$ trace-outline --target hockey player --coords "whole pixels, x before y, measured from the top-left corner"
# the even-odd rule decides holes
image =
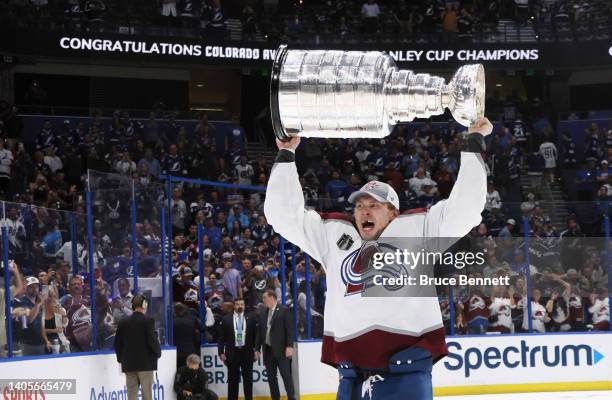
[[[353,217],[339,213],[323,216],[314,211],[304,209],[304,200],[295,163],[295,150],[301,141],[297,136],[286,142],[276,141],[279,151],[268,182],[264,211],[267,219],[274,229],[326,267],[328,289],[326,299],[322,361],[337,368],[341,377],[337,395],[338,400],[364,399],[379,400],[423,400],[432,399],[431,369],[433,364],[447,354],[442,318],[436,297],[373,297],[361,296],[365,286],[358,254],[363,243],[367,241],[382,241],[387,237],[434,237],[461,238],[481,222],[481,213],[485,205],[487,184],[485,167],[480,153],[484,151],[484,136],[490,134],[493,128],[488,119],[484,118],[470,127],[466,147],[461,154],[461,166],[456,182],[448,199],[439,202],[426,211],[400,213],[398,196],[393,188],[386,183],[371,181],[350,196],[349,202],[356,204]]]

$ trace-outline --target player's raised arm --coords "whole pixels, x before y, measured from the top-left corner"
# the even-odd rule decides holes
[[[279,151],[268,182],[264,207],[264,211],[267,221],[274,229],[278,233],[297,246],[321,263],[327,250],[327,240],[323,221],[316,211],[304,210],[304,199],[295,162],[295,150],[300,142],[300,137],[294,137],[289,142],[276,141]]]
[[[481,222],[481,214],[485,206],[487,182],[485,165],[481,155],[484,150],[484,137],[492,132],[493,126],[487,118],[483,118],[470,127],[466,147],[461,153],[461,164],[457,179],[448,199],[440,201],[432,207],[426,215],[425,226],[425,237],[434,237],[459,238],[469,233],[472,228]]]

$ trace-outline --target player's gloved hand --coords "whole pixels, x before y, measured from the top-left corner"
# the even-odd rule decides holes
[[[493,126],[491,122],[485,116],[478,121],[469,127],[469,133],[479,133],[484,136],[485,136],[489,135],[492,131],[493,130]]]
[[[277,146],[279,150],[285,149],[293,151],[299,146],[300,142],[300,137],[298,136],[294,136],[288,141],[281,141],[277,139],[276,142]]]

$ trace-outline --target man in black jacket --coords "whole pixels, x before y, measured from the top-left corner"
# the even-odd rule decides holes
[[[256,348],[258,349],[263,345],[263,356],[268,378],[268,382],[270,389],[270,393],[272,400],[280,400],[280,395],[277,376],[277,369],[279,370],[285,386],[288,400],[294,400],[295,396],[291,371],[291,358],[293,354],[294,334],[293,319],[289,310],[286,306],[278,304],[275,290],[267,289],[262,298],[266,308],[261,314],[259,318],[259,326],[261,342],[258,342]]]
[[[177,400],[217,400],[218,396],[212,391],[207,389],[207,377],[205,372],[201,367],[201,360],[199,356],[195,354],[189,354],[186,359],[186,364],[178,368],[175,378],[174,389],[177,394]]]
[[[140,385],[142,392],[142,400],[152,400],[153,371],[157,370],[157,360],[161,355],[161,350],[157,335],[154,329],[154,320],[146,317],[147,301],[143,295],[137,295],[132,300],[132,308],[134,312],[131,316],[120,321],[117,330],[115,338],[115,349],[117,360],[122,365],[122,370],[126,375],[126,383],[128,400],[138,400],[138,390]]]
[[[218,341],[218,354],[228,369],[228,400],[237,400],[239,391],[239,376],[241,372],[242,377],[245,400],[252,400],[253,384],[253,362],[258,360],[260,355],[259,350],[255,348],[256,343],[259,343],[257,324],[257,318],[244,314],[245,304],[244,299],[237,299],[234,304],[234,312],[223,317],[219,328]]]
[[[200,353],[200,330],[199,321],[196,317],[192,315],[189,307],[182,303],[176,302],[174,306],[173,333],[173,341],[177,351],[177,368],[184,367],[188,355]]]

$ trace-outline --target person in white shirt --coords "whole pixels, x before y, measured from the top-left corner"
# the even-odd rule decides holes
[[[382,245],[392,237],[462,237],[482,221],[482,213],[486,199],[486,175],[481,154],[485,147],[483,137],[491,133],[493,126],[485,117],[470,127],[465,148],[461,153],[461,165],[458,176],[449,198],[438,202],[427,210],[400,214],[399,196],[391,186],[383,182],[372,180],[350,195],[348,201],[355,207],[352,215],[335,214],[326,217],[304,208],[304,197],[295,160],[295,151],[300,142],[300,137],[293,137],[287,142],[276,141],[279,151],[268,182],[264,206],[266,219],[276,232],[298,246],[325,267],[328,290],[326,296],[324,319],[324,335],[321,361],[337,368],[342,378],[339,382],[337,398],[362,398],[364,389],[368,392],[370,400],[401,398],[405,400],[429,400],[433,398],[431,379],[431,365],[447,353],[443,322],[437,297],[415,297],[395,296],[377,297],[361,296],[368,283],[368,276],[362,270],[362,257],[368,257],[367,251],[362,251],[365,243],[377,242]],[[393,364],[394,374],[381,379],[379,372]],[[398,310],[410,314],[410,318],[397,318]],[[277,346],[275,357],[282,357],[282,346]],[[418,361],[418,366],[403,361],[412,358]],[[265,323],[268,315],[262,315],[261,320]],[[270,310],[275,304],[266,304]],[[419,343],[427,343],[424,349]]]
[[[56,155],[56,151],[54,147],[50,147],[46,150],[46,154],[44,157],[43,161],[50,169],[52,174],[54,174],[59,170],[63,168],[63,164],[60,158]]]
[[[502,286],[498,286],[492,289],[491,303],[488,308],[490,312],[490,321],[488,330],[492,332],[508,333],[512,333],[513,329],[513,323],[511,315],[511,310],[516,308],[514,297],[514,289],[511,285],[506,291],[506,288]]]
[[[13,155],[11,151],[5,148],[5,141],[2,139],[0,139],[0,192],[7,192],[10,186],[11,170],[11,166],[13,162]]]
[[[364,24],[364,33],[375,33],[378,27],[378,18],[380,14],[380,9],[378,5],[375,0],[368,0],[368,2],[363,4],[361,11],[361,13],[364,18],[363,22]]]
[[[186,203],[184,201],[181,197],[182,196],[181,189],[177,188],[174,188],[171,202],[172,222],[173,226],[181,231],[185,229],[185,218],[187,211]]]
[[[499,193],[495,188],[492,183],[489,183],[487,187],[486,201],[485,208],[487,211],[491,211],[494,209],[500,210],[502,204],[501,199]]]
[[[413,178],[412,177],[409,181],[410,188],[419,196],[424,195],[423,188],[424,185],[429,185],[435,187],[437,186],[436,182],[426,176],[425,171],[423,167],[419,167],[416,172]]]
[[[168,17],[170,16],[175,17],[177,16],[176,1],[174,0],[163,0],[162,3],[162,15]]]
[[[554,171],[556,167],[556,162],[558,155],[556,146],[551,142],[549,137],[545,137],[544,141],[539,148],[539,152],[545,160],[545,165],[543,178],[544,180],[544,184],[554,182]]]
[[[240,157],[240,162],[235,168],[235,175],[238,179],[238,185],[252,185],[252,179],[255,173],[252,165],[247,163],[247,157],[244,153]]]
[[[610,313],[608,292],[608,288],[603,288],[598,291],[599,295],[593,293],[590,297],[591,305],[588,310],[592,316],[593,326],[593,330],[603,330],[608,331],[610,322]]]
[[[532,292],[531,309],[532,331],[542,333],[546,332],[545,324],[549,322],[550,318],[545,307],[540,303],[541,293],[539,289],[534,289]],[[528,332],[529,328],[528,315],[528,310],[526,305],[525,307],[524,316],[523,320],[522,329]],[[526,299],[523,297],[523,303],[526,304]]]
[[[122,155],[115,165],[115,170],[119,173],[125,175],[131,176],[133,173],[137,172],[137,166],[135,162],[131,160],[130,154],[126,150]]]

